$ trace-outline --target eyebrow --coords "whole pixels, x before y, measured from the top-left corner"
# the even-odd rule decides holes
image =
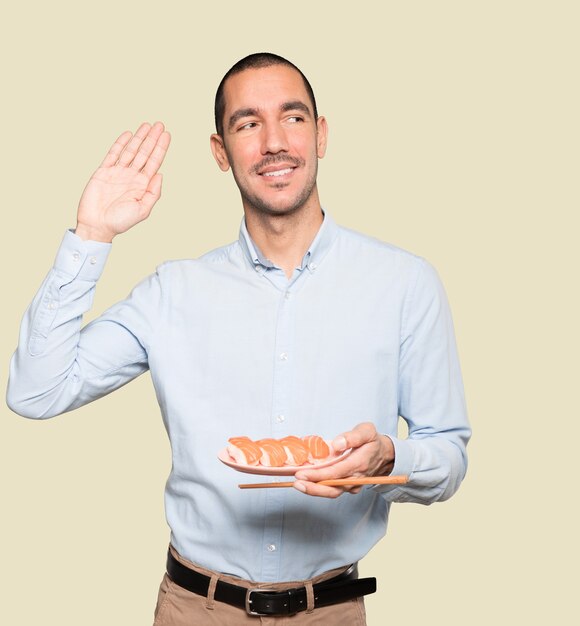
[[[230,117],[228,123],[228,129],[231,130],[238,120],[243,119],[241,118],[255,116],[258,114],[258,110],[254,108],[243,108],[235,111]]]
[[[247,108],[242,108],[235,111],[230,117],[228,121],[228,129],[231,130],[236,123],[242,118],[256,116],[259,114],[259,109],[249,107]],[[307,115],[311,116],[310,110],[306,104],[298,100],[284,102],[280,107],[280,112],[286,112],[294,110],[300,111]]]
[[[283,103],[280,108],[281,112],[285,112],[293,110],[297,110],[302,112],[308,115],[312,115],[311,114],[309,107],[301,101],[297,100]]]

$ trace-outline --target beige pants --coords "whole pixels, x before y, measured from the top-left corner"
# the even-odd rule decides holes
[[[286,617],[269,617],[249,616],[244,609],[235,607],[213,600],[213,590],[218,579],[245,587],[259,586],[260,584],[216,573],[195,565],[181,556],[171,547],[174,557],[187,567],[213,578],[206,598],[175,585],[166,574],[161,582],[155,614],[154,626],[241,626],[245,625],[310,626],[366,626],[363,597],[334,605],[303,611],[295,615]],[[341,573],[344,568],[327,572],[308,581],[281,583],[265,583],[261,585],[269,589],[282,590],[298,586],[313,584],[333,577]]]

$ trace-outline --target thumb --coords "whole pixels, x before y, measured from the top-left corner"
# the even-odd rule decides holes
[[[341,452],[347,449],[347,440],[345,436],[346,435],[338,435],[332,442],[332,446],[336,453],[337,452]]]
[[[161,196],[162,178],[162,174],[157,173],[153,176],[149,183],[149,185],[141,201],[142,206],[148,214],[152,209],[154,205]]]
[[[377,432],[374,424],[367,422],[358,425],[352,430],[338,436],[333,440],[332,445],[336,452],[341,452],[349,448],[356,448],[371,441],[376,438]]]
[[[152,178],[149,184],[147,191],[155,195],[157,199],[160,197],[161,193],[162,182],[163,176],[161,173],[156,173]]]

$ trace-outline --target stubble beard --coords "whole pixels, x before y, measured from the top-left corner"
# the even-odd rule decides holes
[[[300,211],[301,208],[307,204],[313,193],[316,185],[318,164],[316,158],[314,161],[314,169],[299,194],[285,205],[275,205],[268,202],[257,194],[252,193],[240,178],[237,172],[237,168],[232,165],[232,172],[236,183],[240,192],[244,206],[249,209],[265,215],[282,217],[294,214]],[[290,159],[285,155],[271,157],[263,161],[251,170],[250,175],[255,175],[255,172],[266,165],[273,164],[277,162],[294,162],[298,167],[303,167],[306,163],[302,160],[294,159]],[[288,183],[273,184],[273,189],[284,189]]]

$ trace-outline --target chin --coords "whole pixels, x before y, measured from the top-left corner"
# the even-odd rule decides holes
[[[243,195],[244,205],[249,209],[262,214],[272,216],[288,216],[298,213],[308,205],[313,195],[314,189],[310,189],[309,192],[290,198],[283,199],[278,198],[271,202],[264,198],[256,196]]]
[[[300,211],[303,205],[284,205],[278,206],[260,203],[257,204],[253,203],[249,205],[253,212],[274,217],[282,217],[292,215]]]

